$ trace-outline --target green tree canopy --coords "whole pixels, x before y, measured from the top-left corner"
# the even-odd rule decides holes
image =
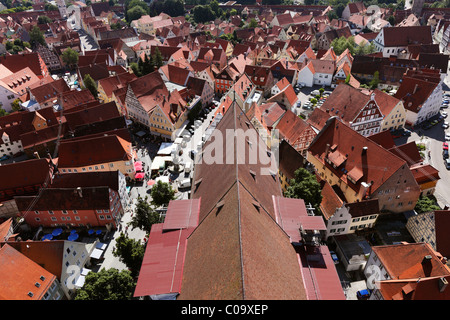
[[[354,54],[356,45],[355,41],[353,36],[346,38],[342,36],[342,37],[334,39],[331,44],[335,53],[339,55],[347,49],[349,50],[352,55]]]
[[[40,16],[38,18],[38,24],[40,24],[51,23],[52,21],[48,16],[44,15]]]
[[[83,79],[84,85],[92,94],[96,99],[98,97],[98,93],[97,86],[95,82],[92,77],[88,74],[86,74]]]
[[[441,210],[440,208],[432,198],[428,197],[423,197],[421,196],[418,200],[414,209],[416,212],[420,214],[421,213],[429,212],[437,210]]]
[[[152,59],[152,63],[155,70],[158,70],[162,65],[163,67],[163,59],[160,51],[158,47],[157,48],[156,46],[155,51],[151,59]]]
[[[134,214],[130,223],[133,229],[138,228],[145,231],[149,233],[153,224],[160,222],[160,217],[158,213],[153,209],[147,201],[147,197],[143,199],[139,197],[138,202],[135,209]]]
[[[33,26],[29,34],[30,38],[30,43],[33,47],[34,46],[38,44],[41,44],[45,46],[46,46],[45,37],[44,39],[44,34],[37,26]]]
[[[209,5],[197,5],[197,6],[193,8],[191,12],[193,16],[194,21],[197,23],[202,23],[209,22],[216,19],[214,18],[216,18],[215,14]]]
[[[130,238],[122,232],[118,238],[116,238],[116,243],[113,249],[113,255],[116,257],[130,269],[133,278],[137,276],[141,267],[145,251],[144,245],[138,240]]]
[[[311,204],[318,212],[320,204],[322,200],[321,189],[320,185],[315,176],[307,170],[303,168],[300,168],[295,171],[294,175],[294,179],[291,179],[290,184],[285,193],[285,197],[292,198],[303,199],[306,204]]]
[[[127,11],[126,12],[127,17],[127,21],[130,22],[138,19],[145,15],[147,15],[147,11],[140,6],[136,6],[138,5],[135,6]]]
[[[72,67],[73,66],[74,66],[78,63],[79,57],[79,53],[76,51],[70,48],[67,48],[62,54],[62,59],[65,64]]]
[[[379,79],[379,71],[375,71],[372,79],[369,84],[370,88],[372,89],[376,89],[378,86],[380,80]]]
[[[154,184],[151,190],[151,196],[152,200],[151,202],[154,206],[158,207],[163,206],[167,206],[170,201],[175,199],[175,192],[172,188],[170,184],[163,182],[159,180],[156,184]]]
[[[76,293],[75,300],[130,300],[132,299],[135,287],[135,283],[129,270],[123,270],[119,272],[116,268],[109,269],[102,269],[98,272],[89,272],[86,277],[84,285]]]

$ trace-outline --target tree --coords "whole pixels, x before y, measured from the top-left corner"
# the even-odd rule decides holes
[[[153,209],[147,201],[147,196],[145,199],[139,198],[131,221],[129,222],[133,229],[138,228],[147,232],[150,232],[152,225],[156,223],[160,222],[160,217],[158,213]]]
[[[29,34],[30,38],[30,43],[32,46],[36,46],[37,44],[41,44],[45,46],[46,46],[46,44],[43,32],[37,26],[33,26]]]
[[[138,77],[142,76],[141,75],[140,70],[138,63],[134,62],[130,64],[130,67],[135,75]]]
[[[95,82],[92,77],[88,74],[86,74],[83,79],[84,85],[92,94],[96,99],[98,96],[97,86]]]
[[[418,200],[414,209],[416,212],[420,214],[421,213],[430,212],[436,210],[441,210],[440,208],[432,198],[428,197],[423,197],[421,196]]]
[[[21,102],[22,101],[19,98],[15,99],[11,104],[13,112],[14,111],[18,111],[22,109]]]
[[[51,23],[52,21],[48,16],[42,15],[44,16],[39,16],[38,19],[38,24],[40,24]]]
[[[369,85],[371,88],[372,89],[376,89],[378,87],[379,81],[379,72],[377,71],[375,71],[372,79],[369,83]]]
[[[303,199],[306,204],[311,204],[318,212],[320,204],[322,200],[321,189],[320,185],[315,176],[307,170],[303,168],[300,168],[295,171],[294,175],[294,179],[291,179],[290,184],[285,193],[285,197],[292,198]]]
[[[145,246],[138,240],[130,238],[122,232],[118,238],[116,238],[116,243],[112,253],[114,256],[119,258],[119,260],[127,266],[131,272],[132,277],[135,278],[139,273],[140,267],[141,267],[145,251]]]
[[[65,64],[71,67],[77,65],[79,58],[79,53],[76,51],[70,48],[67,48],[62,54],[62,59]]]
[[[254,28],[258,27],[258,22],[253,18],[252,17],[249,24],[249,28]]]
[[[208,5],[197,5],[192,9],[192,13],[194,21],[197,23],[203,23],[211,21],[215,19],[215,15],[210,6]]]
[[[58,10],[58,7],[54,5],[47,2],[44,7],[45,11],[54,11]]]
[[[119,272],[116,268],[109,269],[102,269],[98,272],[89,272],[86,277],[83,287],[76,292],[75,300],[130,300],[132,299],[135,287],[135,283],[129,270],[123,270]]]
[[[157,70],[164,64],[163,61],[161,53],[158,47],[157,48],[156,46],[155,51],[152,57],[153,65],[154,69]]]
[[[126,11],[127,19],[127,21],[130,22],[134,20],[136,20],[140,18],[144,15],[147,15],[147,11],[140,6],[136,6]]]
[[[154,71],[153,59],[150,57],[149,59],[148,55],[145,55],[145,58],[143,62],[142,69],[141,71],[142,75],[145,75],[150,73]]]
[[[170,201],[175,199],[175,192],[169,184],[161,181],[159,181],[155,184],[154,184],[151,190],[151,196],[152,200],[151,202],[154,206],[158,207],[163,206],[167,206]]]
[[[0,108],[0,117],[4,116],[9,114],[7,111],[2,108]]]

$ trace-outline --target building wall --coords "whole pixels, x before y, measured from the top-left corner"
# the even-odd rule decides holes
[[[400,101],[392,110],[389,114],[386,115],[381,123],[381,131],[390,130],[390,129],[395,130],[404,127],[406,119],[406,111],[403,105],[403,101]]]
[[[435,250],[437,250],[436,245],[435,223],[435,219],[434,212],[427,212],[429,213],[424,213],[413,216],[409,218],[406,224],[406,228],[410,234],[417,243],[421,242],[425,242],[429,244]]]
[[[429,119],[439,113],[441,104],[442,96],[442,83],[440,83],[437,86],[430,95],[428,99],[423,103],[422,107],[417,115],[417,123],[419,123]]]
[[[118,170],[125,176],[134,179],[135,172],[134,167],[134,157],[132,160],[120,161],[116,161],[104,163],[100,163],[87,166],[71,167],[67,167],[59,166],[60,173],[84,172],[88,172],[99,171],[99,172],[106,171],[114,171]]]
[[[378,198],[379,202],[380,210],[384,210],[396,213],[413,210],[420,195],[420,189],[405,162],[401,168],[390,177],[386,177],[386,181],[376,190],[369,190],[371,198]],[[315,168],[321,178],[327,180],[330,184],[339,186],[349,204],[350,203],[364,200],[366,190],[361,189],[358,193],[350,187],[342,180],[338,177],[325,165],[308,152],[307,159]],[[380,165],[380,171],[384,166]]]

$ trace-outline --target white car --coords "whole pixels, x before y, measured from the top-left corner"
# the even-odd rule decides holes
[[[446,141],[450,141],[450,133],[446,133],[445,135],[445,139]]]
[[[442,124],[442,128],[446,129],[449,128],[449,122],[445,122]]]
[[[442,112],[441,114],[445,119],[448,115],[447,112]]]

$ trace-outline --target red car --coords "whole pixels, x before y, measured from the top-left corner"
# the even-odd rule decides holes
[[[443,144],[443,148],[444,150],[448,150],[449,148],[449,146],[447,142],[444,142]]]

